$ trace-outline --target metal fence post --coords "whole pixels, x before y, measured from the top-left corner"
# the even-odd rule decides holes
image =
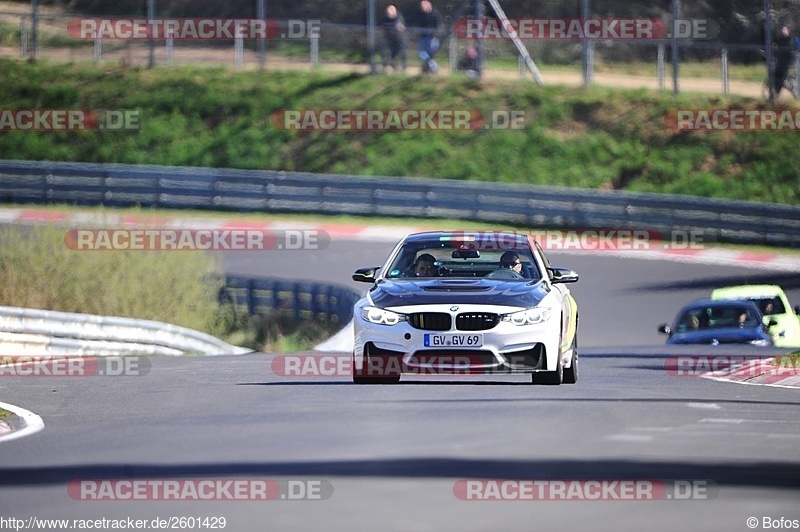
[[[153,34],[154,18],[155,14],[155,0],[147,0],[147,8],[148,30],[149,35],[148,46],[148,68],[153,68],[155,64],[155,42]]]
[[[310,40],[310,59],[312,68],[318,67],[319,61],[319,53],[320,35],[316,32],[311,35]]]
[[[773,81],[774,67],[772,57],[772,41],[773,43],[772,32],[771,0],[764,0],[765,18],[764,22],[765,48],[765,57],[767,69],[767,81],[769,100],[772,102],[775,96],[775,87],[773,87]]]
[[[450,68],[451,72],[456,72],[457,68],[457,58],[458,50],[457,39],[455,34],[451,34],[449,40],[449,60]]]
[[[795,98],[800,97],[800,53],[795,52],[795,60],[794,64],[795,74],[795,82],[794,86],[795,94],[794,93]]]
[[[32,32],[31,53],[30,58],[35,60],[37,58],[38,48],[38,0],[31,0],[31,10],[32,28]]]
[[[97,35],[94,40],[93,49],[93,60],[98,62],[101,58],[102,54],[102,39]]]
[[[722,71],[722,88],[723,94],[727,95],[729,92],[729,83],[728,60],[728,53],[727,48],[723,48],[721,53]]]
[[[259,38],[258,43],[259,69],[263,72],[265,70],[266,62],[266,42],[264,38]],[[256,12],[257,11],[256,17],[266,23],[266,7],[265,0],[257,0]]]
[[[27,17],[22,17],[20,23],[20,58],[24,60],[27,56],[28,50],[27,51],[28,39],[28,22]]]
[[[244,65],[244,57],[243,34],[243,28],[239,25],[235,25],[235,35],[234,58],[235,67],[242,68]]]
[[[173,62],[174,58],[174,39],[171,31],[166,40],[165,48],[166,54],[166,61],[167,65],[171,66]]]
[[[479,80],[482,76],[485,65],[485,51],[484,40],[481,38],[477,40],[476,47],[478,61],[477,62],[477,76]],[[476,0],[474,14],[479,26],[479,35],[483,35],[485,12],[483,0]]]
[[[658,53],[657,64],[657,70],[658,86],[659,90],[665,90],[665,45],[659,43],[657,53]]]
[[[678,0],[671,0],[672,24],[671,33],[672,31],[672,42],[671,46],[672,66],[673,92],[676,96],[679,92],[679,72],[678,74],[679,61],[677,31],[677,25],[679,18],[679,11]]]
[[[587,39],[582,39],[583,83],[585,88],[591,85],[593,81],[593,70],[594,66],[593,47],[591,41]],[[591,13],[591,0],[582,0],[581,16],[585,20],[589,18]]]
[[[377,66],[375,60],[376,26],[376,9],[375,0],[367,0],[367,26],[368,48],[370,68],[370,73],[374,75],[377,73]]]

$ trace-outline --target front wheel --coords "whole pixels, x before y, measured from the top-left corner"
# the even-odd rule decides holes
[[[564,375],[563,380],[564,384],[574,384],[578,381],[579,358],[577,336],[577,327],[573,339],[571,361],[570,367],[564,369]]]
[[[552,371],[536,372],[532,373],[532,384],[545,385],[561,385],[564,379],[564,370],[561,358],[561,353],[559,348],[556,365],[556,369]]]
[[[361,370],[357,369],[354,352],[351,358],[351,371],[354,384],[394,384],[400,382],[401,372],[399,366],[395,357],[381,356],[370,355],[369,344],[365,348],[364,366]]]

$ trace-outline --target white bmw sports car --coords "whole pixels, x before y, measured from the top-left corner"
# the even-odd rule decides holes
[[[366,295],[356,303],[354,310],[355,336],[352,369],[354,383],[397,383],[403,374],[454,375],[500,373],[529,373],[533,384],[574,384],[578,378],[577,305],[566,285],[579,279],[573,270],[552,267],[533,237],[511,232],[428,232],[408,235],[393,250],[383,267],[361,268],[353,274],[353,280],[374,283]]]

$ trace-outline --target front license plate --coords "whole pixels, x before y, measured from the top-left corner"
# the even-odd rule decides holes
[[[424,334],[424,347],[479,347],[483,346],[483,334]]]

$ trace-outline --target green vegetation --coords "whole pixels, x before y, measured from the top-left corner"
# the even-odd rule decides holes
[[[800,370],[800,352],[796,352],[790,355],[782,356],[777,357],[772,360],[772,364],[778,367],[782,370],[791,373],[798,373],[798,370]]]
[[[6,108],[78,109],[130,109],[139,111],[139,131],[7,132],[0,135],[0,152],[24,159],[227,167],[400,176],[418,176],[686,194],[800,204],[800,171],[796,164],[796,139],[792,132],[677,132],[666,127],[665,118],[674,109],[765,108],[765,102],[747,98],[688,94],[676,96],[644,90],[618,90],[598,87],[587,90],[557,86],[538,87],[529,82],[480,84],[457,76],[428,77],[378,76],[316,72],[232,72],[226,69],[182,68],[146,70],[92,65],[29,63],[7,60],[0,63],[6,75],[0,93]],[[510,130],[369,132],[283,131],[271,123],[274,112],[284,109],[479,109],[490,122],[493,111],[523,111],[524,129]]]
[[[37,226],[24,229],[0,226],[0,305],[148,319],[176,324],[218,336],[231,343],[259,350],[308,350],[339,328],[334,324],[314,323],[307,321],[296,323],[279,314],[235,319],[236,309],[219,303],[219,291],[225,285],[221,265],[211,255],[200,252],[159,252],[77,251],[69,249],[65,242],[66,229],[49,226]]]
[[[278,312],[273,312],[268,314],[238,319],[235,322],[235,331],[227,336],[226,341],[233,344],[252,348],[265,352],[289,352],[310,350],[337,332],[344,324],[340,323],[304,320],[296,320],[291,316],[282,314]]]
[[[0,408],[0,418],[7,418],[12,416],[13,414],[10,412],[2,408]]]
[[[164,321],[211,333],[223,333],[226,324],[218,302],[218,291],[224,284],[221,267],[208,255],[192,253],[97,251],[77,251],[69,249],[65,242],[66,229],[49,226],[35,226],[24,230],[8,227],[0,228],[0,305],[119,316]]]

